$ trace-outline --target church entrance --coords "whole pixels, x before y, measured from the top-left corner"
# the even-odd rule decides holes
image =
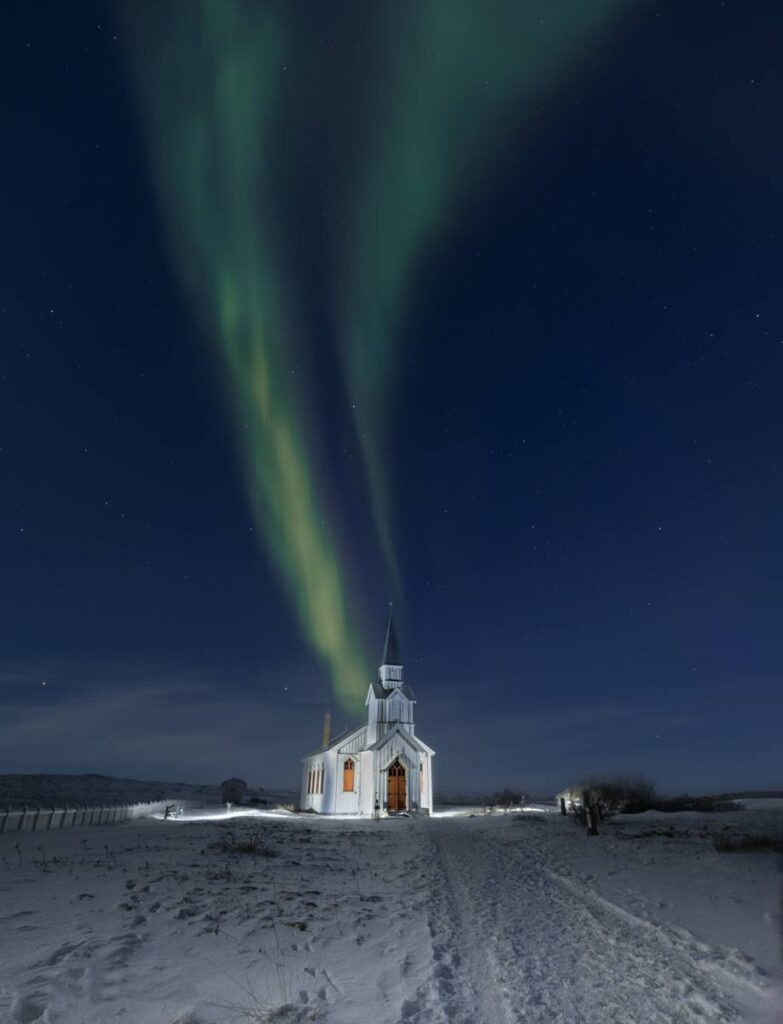
[[[388,770],[388,795],[387,804],[389,812],[405,811],[406,807],[406,770],[398,759],[395,760]]]

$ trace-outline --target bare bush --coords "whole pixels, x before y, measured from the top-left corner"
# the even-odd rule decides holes
[[[714,848],[720,852],[760,852],[783,853],[783,838],[779,836],[763,835],[745,835],[739,836],[722,835],[714,837]]]
[[[735,801],[727,800],[709,796],[692,797],[686,794],[680,796],[656,800],[653,809],[666,812],[697,811],[711,813],[743,810],[743,806]]]
[[[260,832],[254,831],[240,838],[231,830],[225,834],[219,843],[211,844],[226,853],[239,854],[244,854],[259,857],[276,857],[276,851],[264,845]]]
[[[579,820],[584,822],[589,808],[597,820],[602,820],[616,813],[631,810],[645,810],[653,807],[657,799],[655,788],[649,780],[641,776],[640,777],[589,778],[580,785],[571,787],[563,793],[566,806]]]
[[[626,813],[651,809],[655,804],[658,798],[655,788],[651,781],[641,775],[634,777],[620,777],[590,782],[588,786],[593,804],[600,818],[602,819],[618,812]]]
[[[684,794],[673,797],[661,797],[650,780],[641,775],[609,778],[592,778],[565,791],[564,796],[568,809],[581,821],[585,820],[587,807],[592,808],[599,821],[617,813],[632,814],[653,810],[665,812],[694,811],[710,813],[742,810],[741,804],[723,798],[708,796],[691,796]]]
[[[520,791],[510,788],[505,788],[491,795],[489,802],[491,807],[498,807],[503,808],[507,811],[513,807],[519,807],[526,799],[526,795]]]

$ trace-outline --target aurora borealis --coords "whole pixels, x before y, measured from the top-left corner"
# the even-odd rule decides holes
[[[393,535],[393,501],[388,488],[389,416],[398,348],[404,343],[406,305],[425,261],[434,263],[451,223],[475,189],[491,187],[499,163],[510,147],[519,148],[533,134],[537,117],[545,117],[548,92],[567,81],[581,62],[596,54],[622,8],[616,0],[556,5],[540,0],[530,3],[501,0],[490,5],[433,0],[424,4],[376,6],[375,45],[380,54],[370,86],[372,122],[361,126],[364,141],[351,191],[343,198],[349,231],[341,243],[339,285],[342,315],[337,332],[358,435],[361,441],[374,518],[390,572],[398,578]]]
[[[312,380],[300,386],[296,362],[309,341],[297,314],[309,287],[286,258],[285,232],[291,174],[284,152],[285,72],[307,30],[305,9],[282,3],[255,4],[242,0],[198,0],[145,11],[132,1],[121,6],[132,41],[131,60],[142,101],[160,207],[175,264],[196,315],[222,351],[251,504],[265,549],[277,567],[305,637],[329,668],[336,698],[349,712],[360,707],[370,669],[356,634],[355,601],[379,581],[350,580],[326,498],[313,440],[322,427],[305,415]],[[476,3],[430,0],[422,4],[371,7],[365,28],[374,58],[367,95],[345,111],[346,94],[330,88],[336,57],[324,61],[310,86],[339,109],[354,145],[332,178],[344,187],[320,201],[341,211],[330,245],[337,256],[334,275],[334,335],[364,465],[369,503],[388,573],[390,593],[404,596],[394,541],[394,500],[387,482],[393,467],[390,417],[397,349],[404,340],[406,304],[426,248],[436,258],[438,237],[471,189],[491,180],[494,163],[512,143],[524,139],[551,90],[597,47],[621,8],[617,0],[575,1],[553,12],[547,3],[498,2],[489,10]],[[298,103],[310,110],[316,97],[305,94]]]
[[[382,648],[388,605],[393,600],[418,727],[438,751],[437,790],[519,787],[545,795],[578,774],[643,773],[673,792],[779,787],[781,518],[781,267],[783,150],[774,130],[783,93],[778,68],[783,6],[697,0],[372,3],[360,1],[11,0],[0,40],[4,109],[0,339],[0,753],[6,771],[70,771],[212,782],[231,776],[288,787],[331,711],[335,733],[355,722]],[[464,757],[466,734],[481,757]]]
[[[304,413],[305,397],[299,392],[294,374],[299,337],[290,285],[279,267],[279,237],[284,227],[274,216],[273,149],[277,85],[287,45],[275,6],[221,3],[175,4],[150,21],[137,22],[135,4],[127,8],[128,23],[135,29],[141,82],[151,125],[153,159],[160,185],[160,203],[169,228],[174,258],[199,314],[204,315],[225,359],[251,505],[268,554],[278,568],[305,636],[330,669],[337,700],[353,710],[362,699],[367,675],[350,616],[346,582],[335,537],[324,521],[325,511]]]

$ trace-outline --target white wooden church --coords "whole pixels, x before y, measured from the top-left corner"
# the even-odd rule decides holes
[[[371,683],[366,700],[368,711],[367,724],[346,732],[330,741],[327,733],[320,749],[303,759],[303,768],[300,808],[324,814],[354,814],[358,815],[391,814],[404,812],[429,814],[433,807],[432,762],[435,752],[415,735],[413,708],[415,701],[412,690],[405,681],[394,623],[391,615],[388,624],[382,663],[379,668],[377,681]]]

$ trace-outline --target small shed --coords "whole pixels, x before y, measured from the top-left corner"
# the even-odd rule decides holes
[[[237,778],[231,778],[221,783],[221,799],[223,803],[240,804],[244,796],[247,786],[246,782]]]

